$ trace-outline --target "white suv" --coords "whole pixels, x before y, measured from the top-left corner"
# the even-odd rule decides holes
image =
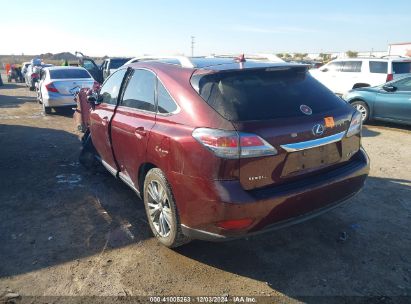
[[[342,95],[350,90],[355,88],[379,85],[405,74],[411,74],[411,58],[396,58],[361,58],[337,59],[332,61],[318,69],[310,70],[312,76],[329,88],[332,91],[337,94]]]

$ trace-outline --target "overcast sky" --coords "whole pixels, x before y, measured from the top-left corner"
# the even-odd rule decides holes
[[[135,56],[145,54],[190,54],[190,36],[196,36],[195,55],[203,55],[213,53],[306,52],[387,50],[389,43],[411,41],[411,0],[371,1],[350,0],[340,1],[323,0],[299,1],[240,0],[232,1],[197,0],[187,1],[170,0],[166,1],[153,0],[147,1],[105,0],[38,1],[25,0],[13,1],[1,0],[0,54],[32,54],[82,51],[89,56]]]

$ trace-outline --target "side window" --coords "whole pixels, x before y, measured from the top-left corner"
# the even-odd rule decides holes
[[[127,70],[125,69],[121,69],[112,74],[105,82],[102,87],[100,91],[100,95],[102,98],[102,102],[105,103],[116,105],[118,96],[122,82],[122,81]]]
[[[363,61],[345,61],[344,65],[342,69],[342,72],[361,72],[362,62]]]
[[[370,61],[369,63],[370,73],[378,73],[387,74],[388,70],[388,64],[387,62],[377,61]]]
[[[159,80],[158,82],[158,108],[158,112],[161,113],[171,113],[177,110],[177,106],[176,104],[163,85]]]
[[[149,71],[145,70],[135,70],[129,80],[122,99],[121,105],[141,110],[156,112],[155,101],[155,90],[156,78],[155,74]]]
[[[343,62],[333,62],[329,64],[325,67],[329,72],[340,72],[342,67]]]
[[[411,77],[407,77],[407,78],[402,79],[392,84],[396,86],[398,91],[411,91]]]

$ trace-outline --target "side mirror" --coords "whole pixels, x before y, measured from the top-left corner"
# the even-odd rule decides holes
[[[397,89],[398,88],[392,85],[384,85],[383,87],[383,91],[384,90],[387,92],[395,92]]]

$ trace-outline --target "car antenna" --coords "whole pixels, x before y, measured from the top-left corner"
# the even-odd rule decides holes
[[[236,62],[242,63],[246,62],[246,60],[244,54],[244,53],[240,55],[234,59]]]
[[[234,60],[240,64],[240,69],[243,69],[244,68],[244,64],[246,61],[244,54],[244,53],[242,54],[234,59]]]

